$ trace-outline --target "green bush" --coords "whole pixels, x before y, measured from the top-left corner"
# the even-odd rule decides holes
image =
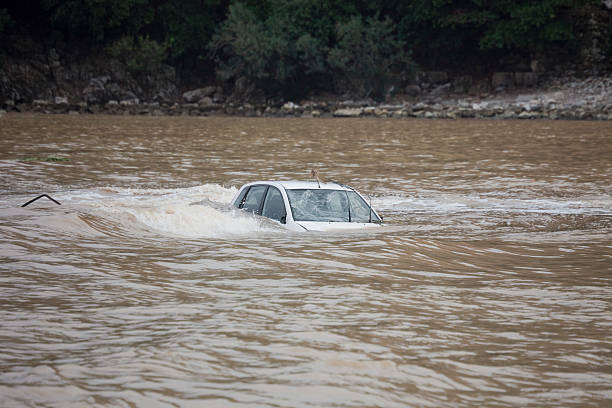
[[[265,24],[257,18],[254,12],[241,2],[229,6],[228,16],[212,40],[211,47],[218,64],[217,74],[223,79],[244,76],[251,80],[258,80],[267,78],[269,74],[268,64],[274,51],[273,40],[266,32]]]
[[[104,42],[118,33],[133,35],[138,33],[148,24],[152,22],[154,15],[154,7],[150,4],[150,0],[41,0],[42,5],[53,27],[61,30],[71,37],[88,37],[100,42]]]
[[[6,9],[2,8],[1,10],[0,8],[0,33],[2,33],[7,30],[11,28],[13,25],[13,21],[11,17]]]
[[[211,47],[216,59],[218,77],[223,80],[245,78],[256,87],[264,90],[269,94],[281,94],[286,97],[300,97],[314,90],[327,88],[335,82],[359,95],[381,97],[396,70],[402,71],[410,60],[396,34],[393,23],[390,18],[381,19],[377,17],[362,19],[354,8],[339,2],[314,2],[306,0],[271,0],[254,6],[240,1],[229,6],[229,14],[212,40]]]
[[[477,53],[481,51],[499,49],[524,51],[528,52],[546,49],[554,45],[567,46],[574,38],[574,25],[573,12],[587,4],[596,2],[600,0],[494,0],[490,1],[478,0],[453,1],[449,0],[413,0],[401,4],[398,14],[402,16],[399,25],[402,37],[407,40],[424,54],[455,55],[459,59],[466,53]]]
[[[272,94],[280,93],[290,97],[305,94],[309,88],[305,85],[309,76],[324,72],[328,68],[326,60],[327,39],[304,27],[313,17],[298,12],[311,2],[303,0],[298,0],[291,2],[286,2],[285,7],[274,7],[270,13],[262,19],[258,17],[257,11],[244,3],[230,4],[228,16],[214,37],[210,47],[215,57],[218,77],[224,80],[243,77],[256,87]]]
[[[404,43],[398,39],[394,29],[394,24],[389,18],[381,19],[374,17],[364,20],[357,16],[344,23],[337,24],[337,45],[330,51],[328,59],[330,66],[334,68],[341,80],[346,80],[350,90],[360,96],[382,98],[395,73],[407,71],[413,66],[409,55],[404,49]]]
[[[199,55],[205,52],[215,30],[224,18],[227,5],[225,1],[219,0],[181,0],[160,2],[158,13],[159,24],[163,29],[172,57],[179,57],[187,55]]]
[[[167,50],[168,48],[166,44],[161,44],[147,37],[139,36],[136,40],[130,36],[124,36],[107,47],[106,51],[108,55],[117,59],[126,65],[129,71],[135,74],[153,71],[161,65],[167,57]]]

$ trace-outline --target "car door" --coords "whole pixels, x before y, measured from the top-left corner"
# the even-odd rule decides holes
[[[250,188],[245,197],[239,208],[243,209],[246,211],[251,212],[258,215],[261,215],[261,211],[263,199],[268,186],[264,185],[255,185]]]
[[[282,223],[286,223],[286,210],[283,197],[280,191],[276,187],[270,186],[268,189],[264,202],[262,214],[264,216],[273,219]]]

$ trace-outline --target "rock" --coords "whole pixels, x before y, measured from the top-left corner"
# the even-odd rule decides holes
[[[427,82],[427,73],[423,71],[417,71],[414,73],[414,77],[412,81],[410,82],[420,85],[426,82]]]
[[[440,71],[431,71],[426,74],[428,75],[427,76],[428,82],[435,85],[440,84],[446,83],[448,80],[448,76],[446,72]]]
[[[399,104],[384,104],[379,106],[380,109],[384,109],[388,111],[397,111],[401,110],[404,106]]]
[[[198,104],[200,108],[208,108],[215,105],[212,98],[208,96],[203,98],[198,101]]]
[[[164,103],[169,105],[173,103],[173,96],[171,91],[166,90],[162,90],[160,91],[154,95],[152,99],[159,102]]]
[[[510,106],[503,110],[503,113],[501,113],[501,117],[504,119],[514,119],[517,117],[517,113],[515,112],[514,108]]]
[[[411,116],[413,112],[412,107],[413,106],[405,106],[400,112],[401,116],[403,117],[407,117]]]
[[[485,80],[473,81],[472,86],[468,89],[468,93],[471,95],[479,95],[490,90],[490,81],[483,79]]]
[[[462,118],[474,118],[476,115],[475,111],[469,108],[462,108],[456,111],[456,115]]]
[[[490,109],[486,108],[479,111],[480,116],[487,118],[490,118],[496,115],[496,111],[494,109]]]
[[[418,96],[421,92],[421,88],[419,87],[420,86],[415,84],[413,85],[408,85],[405,89],[405,93],[409,96],[414,96],[412,97]]]
[[[529,110],[533,112],[542,112],[544,107],[544,105],[539,100],[535,99],[529,102]]]
[[[206,87],[200,88],[185,92],[182,95],[183,100],[188,103],[194,103],[199,101],[205,97],[209,97],[213,95],[218,89],[214,86],[208,86]]]
[[[339,103],[339,106],[342,108],[356,108],[360,107],[360,103],[352,100],[344,100]]]
[[[491,84],[494,89],[501,88],[508,88],[514,85],[514,77],[513,73],[509,72],[497,72],[492,75]]]
[[[218,103],[223,103],[225,100],[225,96],[219,91],[218,91],[214,93],[212,99],[213,97],[213,102]]]
[[[52,68],[56,68],[60,67],[59,56],[55,48],[51,48],[49,51],[49,64]]]
[[[299,106],[292,102],[286,102],[286,103],[282,105],[281,110],[282,111],[286,113],[293,113],[298,107]]]
[[[459,76],[453,79],[452,82],[452,88],[454,92],[463,93],[467,92],[470,88],[472,85],[473,81],[472,76],[468,75],[462,75],[464,76]]]
[[[67,106],[68,104],[68,98],[66,97],[60,96],[56,96],[54,100],[55,105],[63,106]]]
[[[132,98],[134,99],[129,99],[121,100],[119,103],[120,105],[125,107],[138,105],[139,103],[139,99],[137,98]]]
[[[363,109],[363,114],[367,116],[371,116],[374,115],[377,108],[374,106],[368,106],[364,108]]]
[[[105,75],[91,78],[87,86],[83,89],[82,93],[84,101],[90,104],[104,104],[110,100],[121,101],[131,101],[139,99],[135,92],[141,94],[142,90],[134,83],[120,85],[119,83],[112,81],[110,76]],[[133,93],[130,89],[134,89]]]
[[[514,81],[517,86],[521,86],[532,87],[537,85],[538,79],[538,75],[533,72],[516,72],[514,75]]]
[[[430,92],[430,97],[435,97],[447,94],[451,88],[451,84],[450,83],[446,83],[437,87]]]
[[[374,113],[375,116],[378,117],[388,117],[388,110],[379,108],[375,108]]]
[[[336,117],[357,117],[361,116],[363,112],[363,108],[345,108],[343,109],[339,109],[333,112],[333,116]]]
[[[253,89],[253,86],[251,82],[245,77],[240,77],[235,80],[234,85],[234,95],[240,96],[244,96],[249,94]]]
[[[130,91],[123,91],[121,95],[121,100],[138,100],[138,99],[134,93]]]
[[[412,106],[412,110],[416,112],[418,111],[422,111],[426,106],[423,102],[419,102]]]

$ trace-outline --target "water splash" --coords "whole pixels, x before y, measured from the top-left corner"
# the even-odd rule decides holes
[[[587,215],[612,215],[612,197],[608,195],[592,195],[568,198],[503,198],[471,195],[467,196],[458,194],[430,192],[420,192],[415,196],[399,195],[387,195],[373,199],[373,206],[383,211],[390,211],[403,213],[412,212],[447,213],[476,212],[496,212],[501,211],[511,213],[532,213],[566,215],[570,214]]]
[[[96,234],[101,233],[112,236],[172,236],[182,238],[221,238],[238,235],[254,235],[266,232],[283,230],[272,221],[237,210],[230,206],[231,199],[238,190],[234,187],[226,187],[216,184],[206,184],[193,187],[169,189],[153,189],[108,187],[99,189],[77,190],[60,193],[55,196],[62,202],[61,212],[41,212],[36,215],[46,219],[37,223],[51,223],[56,230],[73,233],[79,229],[73,227],[76,222],[83,229],[81,233],[88,235],[92,228]],[[62,228],[62,219],[65,219],[66,228]]]

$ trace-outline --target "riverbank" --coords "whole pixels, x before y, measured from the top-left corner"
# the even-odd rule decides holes
[[[51,114],[102,114],[172,116],[324,117],[360,117],[448,119],[464,118],[513,119],[612,120],[612,76],[583,78],[552,78],[536,88],[499,89],[495,91],[474,94],[466,92],[462,93],[451,92],[449,85],[443,84],[416,96],[396,95],[384,103],[376,103],[371,100],[343,100],[333,97],[319,97],[297,102],[289,101],[256,104],[245,102],[228,101],[219,93],[220,89],[213,86],[192,90],[184,93],[175,101],[143,101],[135,97],[118,100],[112,99],[104,103],[81,101],[74,103],[66,97],[57,97],[17,103],[9,100],[3,102],[1,108],[5,111],[46,113]]]

